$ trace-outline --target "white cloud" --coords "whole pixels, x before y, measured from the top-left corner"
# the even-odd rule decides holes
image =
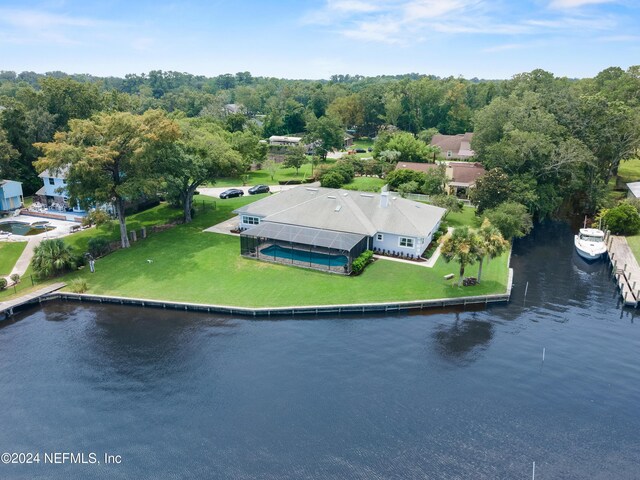
[[[608,3],[612,3],[617,0],[552,0],[549,5],[552,8],[563,9],[567,9],[578,8],[587,5],[594,5]]]
[[[366,12],[374,12],[379,11],[384,8],[383,6],[383,2],[358,0],[328,0],[327,4],[327,8],[332,11],[361,13]]]
[[[93,19],[82,17],[77,17],[61,14],[55,14],[33,10],[4,9],[0,9],[0,23],[4,23],[14,27],[28,29],[39,29],[55,27],[93,27],[103,23]]]

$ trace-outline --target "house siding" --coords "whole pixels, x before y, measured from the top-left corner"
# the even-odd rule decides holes
[[[239,228],[242,230],[251,228],[255,226],[256,224],[249,223],[245,223],[244,221],[245,217],[252,217],[260,219],[258,224],[262,222],[263,217],[256,215],[248,213],[245,213],[240,215]]]
[[[0,210],[13,210],[21,207],[23,200],[23,193],[21,183],[14,181],[6,181],[0,188]]]
[[[381,232],[379,232],[373,236],[373,249],[382,250],[407,254],[411,254],[419,256],[425,251],[432,239],[434,234],[438,229],[440,225],[439,221],[432,231],[423,236],[417,237]],[[414,240],[414,247],[412,248],[400,246],[400,237],[405,238],[410,238]],[[384,239],[380,240],[377,239],[378,234],[382,234]]]
[[[44,191],[45,196],[59,197],[67,197],[66,184],[64,179],[53,177],[43,177]],[[53,178],[54,184],[52,185],[48,179]],[[60,194],[57,190],[61,188],[64,190]]]

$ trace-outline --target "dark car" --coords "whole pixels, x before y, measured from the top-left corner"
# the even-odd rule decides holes
[[[243,190],[233,188],[223,191],[219,196],[220,199],[224,199],[236,197],[240,197],[244,195],[244,194]]]
[[[248,193],[251,195],[265,193],[269,193],[270,191],[269,186],[263,184],[259,184],[249,188]]]

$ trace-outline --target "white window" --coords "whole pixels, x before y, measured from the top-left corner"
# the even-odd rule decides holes
[[[383,234],[379,233],[378,233],[376,237],[377,239],[377,241],[383,241]]]
[[[252,225],[257,225],[261,222],[260,221],[259,217],[245,216],[243,216],[242,219],[242,223]]]
[[[399,246],[402,247],[409,248],[413,248],[414,246],[414,238],[400,237],[399,240]]]

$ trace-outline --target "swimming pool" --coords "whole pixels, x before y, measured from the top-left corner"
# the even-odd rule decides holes
[[[347,265],[348,261],[347,257],[343,255],[332,255],[287,248],[276,245],[272,245],[260,250],[260,253],[265,256],[308,263],[323,265],[333,267],[341,267]]]
[[[26,236],[37,235],[45,232],[45,227],[48,232],[56,228],[51,226],[48,221],[40,221],[32,223],[13,221],[0,223],[0,231],[11,233],[15,235]]]

